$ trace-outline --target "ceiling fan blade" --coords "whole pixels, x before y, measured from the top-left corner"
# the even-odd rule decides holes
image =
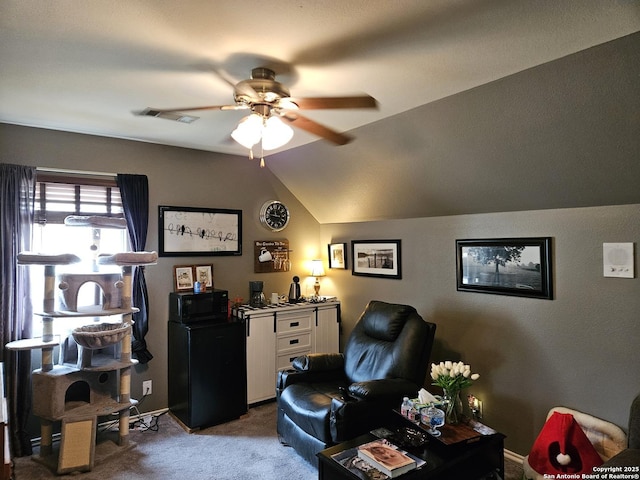
[[[163,109],[149,109],[161,113],[169,113],[185,111],[211,110],[236,110],[247,109],[249,106],[241,105],[216,105],[212,106],[186,107],[179,108]]]
[[[294,126],[325,139],[338,145],[343,145],[349,143],[353,138],[322,125],[295,112],[287,112],[282,115],[283,118]]]
[[[307,109],[311,110],[316,109],[342,109],[365,108],[377,108],[378,106],[377,101],[373,97],[366,95],[362,96],[334,97],[316,97],[292,98],[286,99],[293,102],[301,109]]]

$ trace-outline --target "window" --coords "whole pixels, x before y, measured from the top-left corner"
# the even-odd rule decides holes
[[[72,226],[64,224],[67,216],[102,216],[114,218],[124,218],[122,203],[115,178],[60,175],[39,172],[37,178],[35,203],[33,251],[50,254],[73,253],[83,260],[77,264],[57,267],[56,272],[88,272],[97,271],[96,259],[100,253],[114,253],[129,250],[127,228],[95,228],[91,226]],[[35,312],[39,311],[44,291],[44,267],[31,266],[31,297]],[[81,287],[78,299],[78,306],[100,304],[102,295],[100,289],[97,285],[89,283]],[[87,317],[54,321],[54,333],[64,337],[70,333],[73,328],[87,324]],[[39,316],[34,316],[33,333],[35,337],[42,336],[42,322]],[[118,266],[100,266],[100,272],[121,272]]]

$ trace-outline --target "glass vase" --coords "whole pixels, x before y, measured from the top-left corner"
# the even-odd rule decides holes
[[[447,424],[455,425],[460,423],[462,415],[463,407],[461,399],[459,390],[446,390],[445,388],[444,393],[443,401],[445,409],[445,420]]]

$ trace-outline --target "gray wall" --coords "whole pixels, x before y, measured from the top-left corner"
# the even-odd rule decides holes
[[[167,407],[167,346],[168,295],[173,287],[173,265],[214,264],[214,287],[227,289],[232,298],[238,295],[247,299],[249,280],[263,280],[267,294],[273,292],[287,293],[293,274],[299,275],[303,282],[314,279],[307,276],[307,261],[321,256],[319,249],[319,225],[267,168],[259,169],[258,160],[251,161],[246,158],[121,140],[0,124],[0,162],[95,172],[146,174],[149,179],[150,209],[147,250],[158,250],[157,219],[158,205],[228,208],[243,210],[243,255],[238,257],[161,257],[156,265],[145,268],[150,301],[149,333],[146,337],[148,347],[154,358],[146,365],[136,365],[132,378],[132,397],[141,398],[143,380],[153,379],[153,394],[144,401],[143,412]],[[293,264],[291,273],[254,274],[253,240],[283,239],[289,239]],[[259,224],[258,215],[261,205],[269,199],[280,199],[291,209],[292,223],[282,234],[270,233]]]
[[[468,391],[484,401],[484,422],[507,435],[506,447],[526,456],[551,406],[563,405],[606,419],[626,429],[630,402],[640,391],[638,376],[640,369],[638,313],[640,309],[640,279],[603,278],[602,242],[636,242],[640,235],[640,205],[623,206],[501,213],[344,224],[322,224],[321,243],[346,242],[356,239],[402,239],[403,279],[397,280],[352,276],[350,270],[329,270],[329,276],[323,279],[322,290],[341,297],[344,330],[349,331],[367,302],[372,299],[411,304],[428,320],[437,323],[436,340],[431,362],[462,359],[482,376]],[[554,301],[456,291],[455,239],[466,239],[546,236],[553,237]],[[349,269],[352,261],[349,251]]]
[[[294,273],[305,276],[305,260],[326,255],[327,243],[363,239],[398,238],[402,240],[403,280],[353,277],[349,271],[330,270],[322,280],[322,294],[337,294],[343,302],[343,335],[347,335],[369,299],[410,303],[427,319],[438,324],[433,361],[461,357],[483,376],[470,390],[485,403],[485,422],[507,434],[507,448],[526,455],[552,405],[565,405],[605,418],[626,428],[629,403],[640,388],[637,382],[640,360],[637,353],[640,280],[602,278],[602,242],[636,242],[640,234],[640,205],[454,216],[377,222],[320,225],[267,169],[260,169],[255,162],[243,158],[141,143],[0,124],[0,162],[89,171],[147,174],[149,178],[151,210],[147,250],[157,249],[157,205],[200,206],[243,209],[243,255],[239,257],[207,257],[161,258],[157,265],[146,269],[150,298],[150,331],[146,339],[155,358],[146,366],[136,366],[132,381],[132,396],[140,398],[142,380],[153,379],[155,388],[142,409],[146,411],[167,407],[167,363],[166,346],[167,296],[172,287],[172,265],[213,261],[216,286],[228,289],[231,295],[246,296],[248,280],[264,280],[267,291],[287,292],[291,274],[253,274],[252,240],[288,238],[293,249]],[[555,300],[550,301],[461,292],[455,290],[455,239],[510,236],[553,236]],[[268,233],[256,220],[261,203],[273,197],[286,202],[292,210],[292,222],[282,236]]]

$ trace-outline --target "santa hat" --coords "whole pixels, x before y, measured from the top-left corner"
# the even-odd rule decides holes
[[[528,458],[529,465],[540,474],[575,473],[593,473],[593,467],[601,466],[603,462],[595,449],[571,414],[566,414],[554,412],[544,425],[533,446]]]

